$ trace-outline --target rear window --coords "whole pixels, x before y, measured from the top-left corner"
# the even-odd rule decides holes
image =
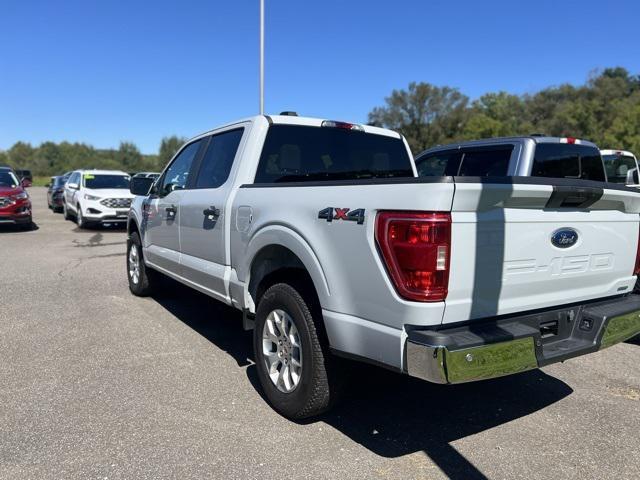
[[[314,127],[287,125],[273,125],[268,131],[255,178],[255,183],[268,183],[343,180],[400,177],[413,177],[410,158],[402,139],[362,132],[328,127]]]
[[[419,176],[503,176],[507,175],[509,163],[513,149],[513,145],[502,145],[495,147],[486,147],[435,152],[418,158],[416,164]]]
[[[539,143],[536,148],[531,176],[559,178],[572,178],[597,181],[605,181],[604,169],[599,150],[595,147],[583,145],[554,143]]]
[[[607,175],[607,179],[609,182],[625,184],[627,177],[627,172],[632,169],[636,168],[636,163],[633,157],[625,155],[611,154],[613,155],[603,155],[602,157]]]

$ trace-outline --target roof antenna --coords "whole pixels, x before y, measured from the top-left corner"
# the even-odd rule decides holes
[[[264,115],[264,0],[260,0],[260,29],[259,38],[260,36],[259,44],[260,42],[259,51],[260,62],[259,71],[259,111],[260,115]]]

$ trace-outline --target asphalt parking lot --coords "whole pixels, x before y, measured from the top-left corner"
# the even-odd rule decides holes
[[[170,284],[164,297],[141,299],[129,294],[125,273],[125,231],[109,228],[82,230],[46,208],[45,188],[31,188],[37,229],[28,233],[2,227],[0,235],[0,479],[251,478],[272,479],[305,478],[395,479],[480,478],[593,478],[640,479],[640,343],[637,339],[598,353],[514,377],[452,387],[436,386],[371,367],[356,368],[348,395],[337,409],[316,421],[298,424],[286,420],[270,409],[261,396],[252,359],[250,335],[242,330],[238,313],[177,284]]]

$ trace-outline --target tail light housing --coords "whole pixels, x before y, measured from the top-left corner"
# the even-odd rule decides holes
[[[376,242],[389,274],[399,295],[408,300],[426,302],[442,301],[447,297],[448,289],[451,248],[451,213],[432,212],[382,211],[378,213],[376,223]]]

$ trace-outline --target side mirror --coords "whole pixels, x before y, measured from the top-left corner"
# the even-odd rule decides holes
[[[24,188],[31,186],[30,183],[27,178],[22,178],[20,181],[20,185]]]
[[[77,190],[79,189],[79,185],[76,183],[67,183],[67,185],[70,189]]]
[[[627,171],[625,184],[628,185],[640,185],[638,170],[637,168],[632,168]]]
[[[133,195],[140,196],[147,196],[154,182],[154,178],[142,177],[133,177],[130,182],[130,191]]]

